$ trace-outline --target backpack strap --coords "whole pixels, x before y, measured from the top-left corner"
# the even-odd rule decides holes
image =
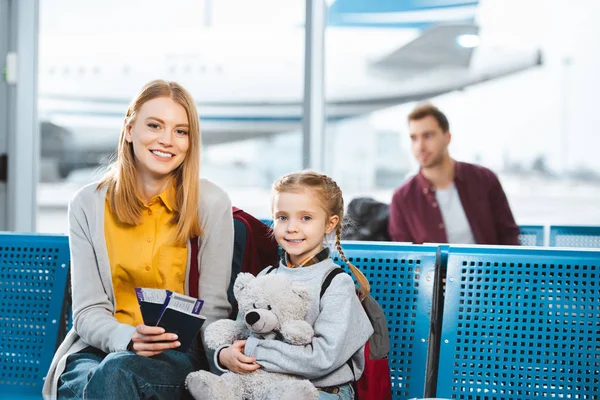
[[[322,298],[332,281],[335,277],[336,276],[341,273],[345,273],[345,271],[341,268],[338,267],[330,271],[323,282],[320,293],[320,298]]]
[[[190,240],[190,247],[191,251],[190,260],[190,272],[188,282],[189,295],[192,297],[197,298],[199,297],[198,288],[199,277],[198,258],[198,237],[192,237]]]
[[[356,386],[355,388],[356,377],[353,365],[352,358],[351,358],[349,359],[348,360],[346,364],[350,367],[348,368],[350,368],[353,375],[353,384],[355,392],[356,394]]]
[[[266,271],[265,275],[269,274],[273,271],[279,267],[275,266],[269,266],[267,272]]]
[[[342,268],[338,267],[329,272],[322,284],[320,295],[320,298],[322,298],[332,281],[335,277],[336,276],[341,273],[345,273],[345,272]],[[356,377],[353,365],[352,358],[348,359],[347,364],[349,367],[352,373],[354,378],[354,383],[356,381]]]

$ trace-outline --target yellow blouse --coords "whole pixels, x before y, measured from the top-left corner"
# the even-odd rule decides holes
[[[136,326],[143,323],[135,291],[135,287],[161,288],[184,294],[185,277],[187,265],[187,247],[174,246],[172,241],[177,226],[169,223],[173,214],[173,209],[170,203],[173,189],[168,189],[155,197],[144,207],[140,224],[132,227],[120,224],[110,210],[108,198],[105,202],[105,215],[104,228],[109,260],[111,268],[116,305],[115,316],[119,322]]]

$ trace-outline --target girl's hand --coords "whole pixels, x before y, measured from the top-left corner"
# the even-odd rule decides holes
[[[173,349],[180,346],[180,342],[177,339],[177,335],[165,332],[164,328],[153,326],[148,326],[141,324],[136,327],[136,331],[132,337],[133,348],[132,349],[136,354],[147,357],[159,354],[166,350]]]
[[[230,347],[224,348],[219,352],[218,358],[221,365],[233,372],[241,374],[246,374],[254,371],[261,367],[255,363],[256,359],[255,357],[249,357],[244,355],[243,351],[246,341],[244,340],[236,340]]]

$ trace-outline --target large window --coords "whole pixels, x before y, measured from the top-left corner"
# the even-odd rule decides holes
[[[600,65],[600,51],[593,40],[600,32],[595,20],[600,14],[600,4],[591,0],[579,2],[577,7],[557,2],[507,0],[503,1],[364,1],[334,1],[329,12],[328,45],[335,48],[328,51],[327,95],[330,104],[327,130],[330,170],[340,182],[348,198],[367,194],[389,203],[394,188],[419,169],[411,151],[406,117],[420,101],[431,101],[449,116],[452,138],[450,153],[454,159],[485,165],[497,173],[506,191],[518,224],[600,224],[600,160],[594,153],[599,144],[600,113],[593,111],[600,86],[594,72]],[[353,116],[337,112],[344,107],[350,115],[350,105],[354,106]]]
[[[78,188],[99,178],[116,147],[123,119],[129,102],[146,82],[159,78],[178,81],[192,93],[198,105],[203,139],[201,175],[214,181],[226,189],[236,205],[261,216],[267,216],[269,207],[268,189],[275,178],[285,172],[301,168],[301,142],[305,4],[303,0],[175,0],[167,2],[156,0],[106,0],[93,2],[72,0],[40,0],[39,112],[42,136],[42,164],[39,194],[38,230],[42,232],[67,232],[66,212],[69,199]]]
[[[453,136],[450,151],[455,159],[486,165],[499,175],[519,224],[600,224],[600,160],[594,155],[600,136],[594,135],[600,116],[594,109],[599,88],[595,75],[600,63],[600,51],[592,40],[600,33],[594,21],[600,14],[600,2],[580,0],[577,7],[546,1],[386,0],[329,0],[325,45],[325,90],[326,96],[325,169],[343,188],[347,202],[364,194],[389,203],[394,189],[419,168],[410,151],[406,116],[419,101],[431,101],[449,116]],[[42,181],[39,192],[39,231],[65,232],[67,202],[76,189],[100,176],[116,143],[127,104],[143,84],[154,77],[178,80],[192,92],[198,104],[203,135],[202,175],[217,182],[229,192],[234,204],[262,218],[269,215],[269,187],[279,175],[302,168],[302,115],[305,0],[229,0],[117,1],[41,0],[39,80],[42,141]]]

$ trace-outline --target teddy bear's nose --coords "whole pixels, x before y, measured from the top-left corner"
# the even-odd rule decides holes
[[[260,318],[260,316],[258,312],[252,311],[248,313],[247,313],[245,317],[246,323],[250,325],[252,325],[257,322]]]

